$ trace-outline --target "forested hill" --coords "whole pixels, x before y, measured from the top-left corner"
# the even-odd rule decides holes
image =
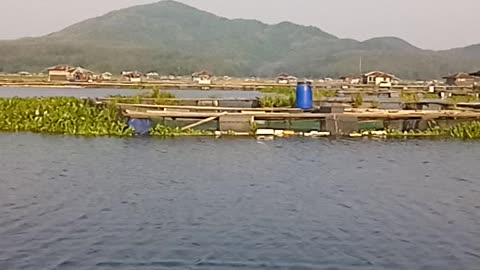
[[[270,25],[258,21],[238,19],[232,20],[217,16],[174,1],[163,1],[157,3],[133,7],[109,13],[103,16],[87,20],[71,26],[61,31],[42,37],[0,42],[0,70],[5,72],[26,71],[38,72],[49,66],[60,64],[68,64],[82,66],[98,72],[105,71],[118,72],[126,70],[156,71],[163,74],[185,74],[204,69],[220,75],[245,76],[270,76],[282,72],[290,73],[298,76],[319,77],[335,77],[358,73],[359,59],[362,58],[363,70],[382,70],[393,73],[403,78],[416,79],[437,78],[449,73],[461,71],[472,71],[480,69],[480,44],[446,51],[428,51],[417,48],[405,41],[392,37],[376,38],[362,42],[350,39],[342,39],[311,26],[303,26],[288,22]]]

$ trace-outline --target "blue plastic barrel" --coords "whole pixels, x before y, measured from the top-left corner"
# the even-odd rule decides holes
[[[133,128],[135,132],[136,135],[149,135],[150,130],[152,127],[152,121],[149,119],[129,119],[128,123],[129,127]]]
[[[313,108],[313,94],[312,87],[311,83],[299,82],[296,89],[296,102],[297,108],[302,109],[308,110]]]

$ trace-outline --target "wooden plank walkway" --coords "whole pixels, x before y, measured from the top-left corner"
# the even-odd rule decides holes
[[[343,115],[356,117],[359,119],[367,119],[371,120],[375,119],[382,120],[391,119],[389,120],[402,119],[480,119],[480,112],[452,110],[438,111],[410,111],[406,110],[398,111],[380,111],[382,110],[366,111],[348,111],[344,113],[335,115]],[[124,111],[124,116],[131,118],[172,118],[195,119],[200,119],[214,117],[218,115],[218,110],[215,112],[169,111],[153,110],[149,110],[141,112],[128,109]],[[259,120],[285,120],[318,119],[323,119],[336,114],[322,113],[312,113],[298,112],[294,113],[284,112],[270,112],[263,110],[265,111],[235,112],[229,112],[228,115],[248,115]]]
[[[302,110],[295,108],[254,108],[232,107],[228,107],[206,106],[190,106],[168,105],[162,105],[140,104],[131,104],[117,103],[116,106],[123,108],[131,108],[155,109],[165,111],[173,110],[172,111],[184,110],[191,111],[212,111],[219,112],[217,111],[238,112],[250,111],[261,112],[286,112],[295,113],[302,112]]]

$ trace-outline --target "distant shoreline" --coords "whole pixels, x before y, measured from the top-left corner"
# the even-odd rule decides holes
[[[146,90],[156,88],[162,90],[211,90],[256,91],[271,88],[293,88],[297,85],[293,83],[287,84],[277,83],[268,81],[246,82],[215,81],[210,84],[200,84],[189,81],[180,81],[176,82],[168,81],[150,81],[137,83],[113,81],[109,82],[49,82],[38,80],[12,81],[6,80],[0,81],[0,88],[14,88],[18,87],[27,88],[58,88],[81,89],[95,88],[96,89],[121,89]],[[339,92],[368,94],[371,93],[397,93],[403,91],[423,93],[428,92],[432,92],[431,85],[427,84],[400,84],[387,87],[379,87],[375,85],[355,84],[350,84],[338,82],[326,82],[322,83],[313,83],[315,90],[326,90],[330,91],[334,90]],[[475,93],[480,90],[480,86],[453,86],[440,84],[434,86],[434,92],[463,93]]]

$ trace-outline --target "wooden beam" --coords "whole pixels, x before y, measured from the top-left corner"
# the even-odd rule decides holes
[[[219,113],[213,112],[191,112],[169,111],[148,110],[145,112],[140,112],[129,110],[128,109],[124,111],[125,116],[133,118],[149,118],[147,117],[156,118],[183,118],[188,119],[207,118],[212,117],[217,115]],[[247,115],[252,116],[256,118],[269,119],[316,119],[323,118],[330,114],[308,113],[277,113],[255,112],[247,112],[241,113],[235,112],[233,113],[229,113],[229,115]]]
[[[266,111],[275,112],[302,112],[302,110],[297,108],[292,108],[288,107],[282,108],[253,108],[231,107],[226,107],[204,106],[190,106],[168,105],[163,105],[141,104],[130,104],[118,103],[117,106],[122,107],[136,107],[143,108],[166,109],[183,109],[187,110],[210,111],[228,111],[232,112],[251,111],[257,111],[262,112]]]
[[[218,118],[227,114],[229,113],[227,112],[223,112],[219,114],[208,118],[197,122],[186,126],[181,128],[182,131],[190,129],[200,125],[205,124],[214,120]]]

